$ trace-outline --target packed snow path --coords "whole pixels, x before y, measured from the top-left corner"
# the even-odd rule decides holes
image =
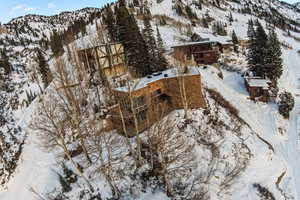
[[[290,50],[287,54],[285,51],[284,55],[285,65],[287,72],[287,86],[290,85],[290,91],[294,93],[295,100],[295,104],[294,108],[290,114],[289,128],[288,130],[287,141],[283,141],[277,145],[278,149],[282,154],[288,164],[288,169],[289,176],[293,178],[294,185],[296,190],[295,199],[299,199],[300,197],[300,147],[298,143],[300,138],[299,139],[300,123],[299,125],[300,119],[300,98],[297,96],[300,95],[300,80],[299,82],[300,74],[300,65],[299,67],[300,59],[298,52],[298,48],[294,48],[296,49]]]

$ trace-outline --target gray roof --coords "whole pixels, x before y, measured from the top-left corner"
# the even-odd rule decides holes
[[[147,76],[133,81],[129,83],[129,89],[127,85],[123,87],[114,88],[114,90],[124,92],[134,91],[145,87],[149,84],[156,81],[163,79],[172,78],[182,76],[196,75],[200,75],[200,73],[196,67],[189,67],[188,70],[188,72],[184,74],[180,73],[178,69],[174,68],[168,69],[164,71],[157,73],[152,74],[154,75]]]

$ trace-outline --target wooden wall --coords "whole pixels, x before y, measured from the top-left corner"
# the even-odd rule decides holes
[[[212,64],[217,63],[220,55],[220,51],[222,51],[222,48],[218,45],[215,46],[209,43],[209,44],[204,45],[202,44],[190,46],[184,46],[174,47],[174,58],[182,62],[183,61],[189,60],[193,58],[196,64]]]
[[[185,89],[189,108],[203,108],[207,105],[205,105],[205,101],[202,93],[201,76],[199,75],[188,75],[190,76],[175,77],[166,79],[166,87],[168,91],[166,92],[171,96],[172,102],[172,106],[177,109],[179,109],[183,108],[181,93],[179,88],[183,88],[183,84],[184,86],[185,84]]]
[[[143,121],[139,122],[138,127],[140,133],[145,130],[172,111],[176,109],[182,109],[184,105],[183,106],[182,98],[180,90],[182,87],[182,82],[184,81],[185,86],[188,105],[189,109],[196,108],[205,108],[206,106],[204,97],[202,93],[201,76],[199,75],[188,75],[186,76],[160,79],[160,80],[150,83],[145,87],[132,92],[132,97],[135,98],[142,96],[146,97],[145,98],[146,110],[147,119]],[[134,120],[132,114],[123,104],[125,102],[129,103],[128,97],[128,93],[119,91],[115,91],[115,95],[117,98],[121,106],[120,107],[123,115],[125,119],[126,127],[126,131],[129,136],[133,136],[135,132]],[[123,127],[122,121],[120,117],[119,107],[111,111],[113,118],[113,123],[116,129],[120,132],[124,132]],[[158,90],[162,91],[158,98],[154,93]]]
[[[249,94],[250,99],[252,100],[256,100],[256,99],[263,102],[268,102],[269,100],[268,90],[266,90],[260,87],[250,87],[247,83],[246,81],[245,85],[246,83],[246,88]]]

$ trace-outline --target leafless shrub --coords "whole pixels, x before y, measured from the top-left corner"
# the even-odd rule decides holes
[[[248,164],[250,156],[249,153],[250,153],[248,148],[245,144],[241,143],[241,144],[234,145],[234,156],[235,160],[234,165],[230,166],[227,162],[225,165],[224,170],[225,177],[221,184],[221,191],[225,189],[230,187],[233,183],[234,180],[244,171]]]
[[[149,129],[146,134],[146,139],[143,146],[144,148],[144,155],[151,167],[150,174],[157,177],[162,177],[165,185],[166,191],[169,196],[176,196],[176,182],[181,182],[181,186],[185,179],[190,179],[192,170],[195,166],[194,157],[194,144],[188,141],[184,135],[176,130],[175,127],[174,121],[167,117],[156,124]]]
[[[215,101],[229,112],[229,113],[238,118],[240,118],[239,115],[239,111],[228,101],[223,97],[220,93],[213,89],[206,88],[206,90],[209,94],[211,98],[215,100]]]

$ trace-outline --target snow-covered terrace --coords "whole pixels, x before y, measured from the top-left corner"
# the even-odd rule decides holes
[[[177,77],[182,76],[196,75],[200,75],[200,73],[197,68],[198,67],[189,67],[186,73],[181,72],[182,70],[182,68],[172,68],[161,72],[157,72],[142,78],[134,80],[129,82],[127,86],[122,87],[114,88],[114,90],[124,92],[135,91],[142,88],[147,87],[148,84],[164,79]]]

